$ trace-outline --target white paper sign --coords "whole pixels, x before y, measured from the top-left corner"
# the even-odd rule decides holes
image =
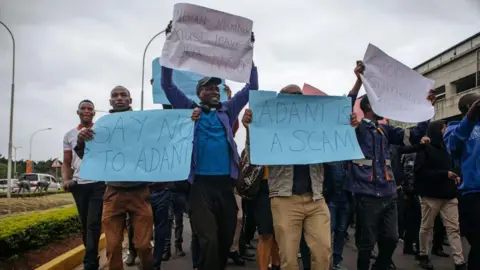
[[[370,43],[364,57],[365,70],[362,80],[372,108],[375,113],[386,118],[409,123],[415,123],[425,121],[431,119],[434,115],[434,108],[427,98],[429,90],[433,87],[434,81],[427,78],[391,57],[375,46]]]
[[[219,11],[195,5],[183,3],[174,4],[174,11],[172,27],[172,32],[168,34],[162,51],[161,65],[174,69],[189,71],[208,76],[213,76],[238,82],[249,82],[253,55],[253,45],[251,38],[253,22],[248,19]]]

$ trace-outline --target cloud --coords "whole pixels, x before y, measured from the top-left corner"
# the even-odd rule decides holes
[[[116,85],[123,85],[131,90],[135,108],[140,108],[141,68],[143,51],[146,44],[151,37],[165,27],[172,16],[174,0],[152,1],[107,0],[103,1],[22,0],[14,1],[0,0],[0,20],[7,24],[14,33],[17,45],[16,89],[14,133],[14,145],[24,147],[18,151],[18,158],[28,158],[30,136],[35,130],[50,127],[54,130],[39,133],[34,137],[32,153],[35,160],[62,157],[62,136],[77,124],[76,107],[79,101],[85,98],[93,100],[99,110],[109,110],[108,98],[109,90]],[[454,3],[448,0],[430,1],[426,0],[360,1],[349,0],[333,1],[297,0],[294,5],[288,1],[263,0],[223,1],[205,0],[194,3],[253,19],[256,38],[254,58],[259,68],[260,88],[267,90],[277,90],[287,84],[295,83],[301,85],[306,82],[331,94],[341,95],[348,92],[355,80],[352,71],[356,59],[361,59],[369,41],[389,54],[408,65],[414,66],[477,32],[480,25],[480,2],[473,0],[459,0]],[[8,138],[12,44],[6,31],[0,29],[0,154],[7,155]],[[147,54],[145,73],[145,105],[147,109],[159,108],[152,101],[149,79],[151,74],[151,60],[160,54],[164,38],[159,36],[151,45]],[[243,149],[245,132],[242,128],[237,136],[238,148]],[[233,91],[239,90],[243,85],[231,82]]]

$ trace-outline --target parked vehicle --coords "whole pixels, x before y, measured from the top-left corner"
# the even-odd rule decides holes
[[[26,174],[22,174],[19,178],[18,181],[28,181],[30,184],[31,188],[36,189],[39,184],[39,182],[44,182],[48,183],[48,190],[61,190],[61,186],[54,176],[48,174],[36,173],[24,173]]]
[[[8,190],[8,179],[0,179],[0,193],[3,192],[7,192]],[[14,191],[18,189],[17,185],[18,181],[17,179],[12,179],[12,191]]]

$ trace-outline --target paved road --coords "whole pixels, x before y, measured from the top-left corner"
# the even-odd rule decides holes
[[[162,269],[169,270],[181,270],[192,269],[191,256],[189,245],[189,240],[188,243],[184,243],[183,246],[188,256],[182,258],[173,256],[172,260],[162,263]],[[393,258],[398,270],[399,269],[412,270],[421,269],[411,255],[404,255],[401,253],[403,246],[401,242],[399,244]],[[352,238],[346,245],[344,252],[344,264],[349,270],[356,269],[356,249]],[[440,258],[434,256],[432,259],[436,270],[450,270],[454,268],[452,258]],[[247,262],[247,266],[243,267],[234,266],[230,260],[228,269],[241,269],[250,270],[257,269],[255,262]],[[184,237],[186,239],[190,239],[191,233],[189,226],[185,226]],[[106,263],[105,252],[102,250],[101,257],[101,265],[105,268]],[[137,267],[125,267],[126,270],[132,270],[137,269]],[[467,255],[468,248],[466,242],[464,245],[466,251],[464,255]],[[449,247],[446,247],[444,251],[449,252]],[[76,270],[84,269],[80,266],[75,269]],[[184,224],[189,224],[187,219]],[[352,235],[353,231],[350,232]]]

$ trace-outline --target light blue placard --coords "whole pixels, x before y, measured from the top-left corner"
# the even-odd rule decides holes
[[[89,180],[106,181],[137,181],[158,182],[175,181],[187,179],[190,170],[194,123],[190,118],[193,110],[147,110],[141,111],[116,113],[103,116],[95,124],[93,128],[95,131],[94,140],[87,142],[85,153],[80,170],[80,178]]]
[[[354,129],[350,126],[351,102],[350,97],[328,96],[310,96],[279,94],[272,91],[250,91],[250,106],[253,116],[253,120],[250,126],[251,158],[253,164],[264,165],[278,165],[311,164],[364,158],[358,143]]]
[[[174,70],[172,75],[173,81],[178,88],[186,94],[186,96],[198,104],[200,102],[197,96],[196,91],[196,87],[199,80],[206,76],[195,73],[186,71]],[[153,104],[170,104],[161,85],[161,71],[160,58],[155,58],[152,63],[152,76],[154,80],[152,87],[153,94]],[[227,101],[227,95],[225,91],[225,80],[222,80],[222,84],[219,85],[220,91],[220,101]]]

